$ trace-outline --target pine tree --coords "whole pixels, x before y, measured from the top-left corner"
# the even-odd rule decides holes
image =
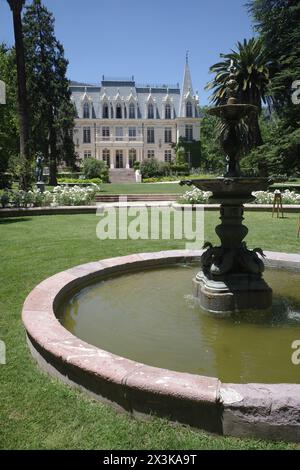
[[[70,99],[69,82],[66,77],[68,62],[64,56],[64,48],[55,37],[54,26],[54,17],[39,0],[33,0],[32,4],[27,7],[23,18],[25,50],[28,78],[28,88],[32,120],[32,142],[34,152],[42,151],[49,164],[51,185],[57,185],[57,165],[63,160],[72,165],[74,159],[74,148],[71,133],[73,128],[74,108]]]
[[[17,71],[17,75],[19,115],[20,150],[20,154],[22,165],[22,169],[20,181],[20,185],[22,189],[26,190],[29,188],[31,181],[31,160],[30,149],[29,132],[30,128],[27,97],[26,76],[23,38],[21,15],[25,0],[7,0],[13,15],[16,56]]]

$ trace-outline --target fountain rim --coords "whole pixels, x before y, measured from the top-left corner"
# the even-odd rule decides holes
[[[95,261],[68,269],[46,279],[36,286],[27,297],[23,305],[22,318],[26,332],[27,340],[31,353],[43,370],[70,385],[84,390],[96,398],[113,405],[118,409],[139,417],[154,413],[169,419],[223,435],[242,436],[300,441],[300,418],[295,419],[295,412],[299,418],[300,400],[300,384],[233,384],[223,383],[217,378],[169,370],[147,365],[109,353],[78,338],[61,325],[57,317],[58,308],[68,294],[89,282],[107,278],[113,274],[124,274],[148,267],[157,267],[199,260],[203,250],[173,250],[148,253],[141,253]],[[300,270],[300,255],[276,252],[266,252],[270,267]],[[249,415],[249,406],[254,407],[253,420]]]

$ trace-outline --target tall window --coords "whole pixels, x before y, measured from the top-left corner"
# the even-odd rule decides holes
[[[171,108],[170,104],[166,104],[165,109],[165,119],[171,119]]]
[[[102,116],[104,119],[108,119],[109,117],[109,108],[107,104],[105,104],[103,105]]]
[[[114,117],[114,110],[112,105],[110,108],[110,113],[112,120]]]
[[[128,131],[129,141],[135,141],[136,139],[136,128],[134,127],[129,127]]]
[[[91,143],[91,132],[90,127],[83,127],[83,143]]]
[[[115,133],[116,137],[116,141],[120,141],[123,140],[123,128],[121,127],[116,127]]]
[[[192,103],[188,101],[186,104],[186,117],[193,117],[192,108]]]
[[[170,163],[172,159],[172,151],[168,149],[169,150],[165,150],[164,154],[164,158],[165,162]]]
[[[121,150],[116,150],[116,168],[123,168],[123,151]]]
[[[132,168],[133,168],[134,163],[136,160],[136,149],[130,149],[129,152],[129,167]]]
[[[110,151],[108,149],[104,149],[102,153],[102,160],[106,163],[107,167],[110,167]]]
[[[134,103],[130,103],[129,108],[129,119],[135,119],[135,107]]]
[[[86,119],[90,118],[90,110],[89,103],[85,102],[83,106],[83,118],[88,118]]]
[[[102,140],[109,140],[110,138],[110,128],[105,126],[103,126],[102,129]]]
[[[193,126],[191,125],[186,125],[185,128],[185,139],[189,142],[191,142],[193,139]]]
[[[121,119],[122,117],[122,109],[120,104],[117,104],[116,109],[116,117],[117,119]]]
[[[148,119],[154,119],[154,107],[152,103],[151,102],[148,106]]]
[[[166,129],[165,127],[165,143],[171,143],[172,141],[172,128],[167,127]]]
[[[148,128],[147,129],[147,143],[153,143],[155,142],[154,135],[154,127],[150,127]]]
[[[149,159],[153,159],[155,157],[155,153],[154,150],[148,150],[147,153],[147,158]]]

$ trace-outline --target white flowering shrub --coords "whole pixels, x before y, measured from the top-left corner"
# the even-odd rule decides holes
[[[186,204],[202,204],[210,202],[208,200],[212,193],[208,191],[203,191],[195,187],[193,187],[193,189],[187,191],[181,196],[180,201],[181,203]]]
[[[53,199],[51,205],[54,206],[71,206],[86,205],[90,204],[93,199],[94,199],[95,195],[99,189],[96,184],[91,184],[90,186],[82,188],[78,186],[68,187],[62,187],[58,186],[54,188],[53,193]]]
[[[211,192],[203,191],[197,188],[193,187],[193,189],[187,191],[180,197],[180,202],[184,204],[200,204],[209,203],[209,198],[212,194]],[[274,191],[258,191],[252,193],[256,199],[251,203],[258,204],[273,204],[274,198]],[[300,205],[300,194],[290,190],[286,189],[287,190],[281,191],[282,199],[283,204],[291,204]]]
[[[78,186],[68,187],[62,187],[58,186],[54,188],[53,192],[48,191],[42,192],[37,189],[31,190],[27,192],[23,191],[10,191],[7,196],[9,200],[6,205],[10,204],[15,207],[23,207],[64,206],[68,206],[89,205],[94,198],[96,193],[99,191],[99,187],[95,184],[90,184],[92,185],[83,188]]]

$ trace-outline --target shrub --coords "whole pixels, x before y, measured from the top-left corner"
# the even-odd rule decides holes
[[[76,181],[82,177],[84,177],[83,173],[81,172],[73,173],[75,172],[61,172],[63,173],[58,173],[57,177],[59,178],[57,179],[61,179],[68,178],[75,179]]]
[[[165,176],[169,174],[170,172],[170,164],[163,162],[161,162],[154,158],[152,158],[142,162],[140,166],[140,170],[143,177],[144,178],[149,178],[154,177]]]
[[[13,176],[11,174],[7,173],[0,173],[0,189],[7,189],[11,188],[13,180]]]
[[[86,158],[83,163],[83,171],[84,179],[89,179],[100,178],[102,181],[107,182],[108,180],[108,169],[106,165],[103,161],[90,157],[91,158]]]
[[[9,193],[7,191],[3,191],[0,196],[0,203],[2,207],[3,208],[7,207],[7,206],[9,203],[10,198],[9,197]]]
[[[68,178],[58,178],[57,181],[59,183],[66,183],[79,184],[83,183],[88,184],[95,184],[100,185],[102,182],[103,181],[99,178],[84,179]]]
[[[175,164],[171,164],[170,168],[171,168],[172,173],[176,173],[178,175],[189,175],[190,171],[189,170],[189,165],[186,163],[173,163]]]

